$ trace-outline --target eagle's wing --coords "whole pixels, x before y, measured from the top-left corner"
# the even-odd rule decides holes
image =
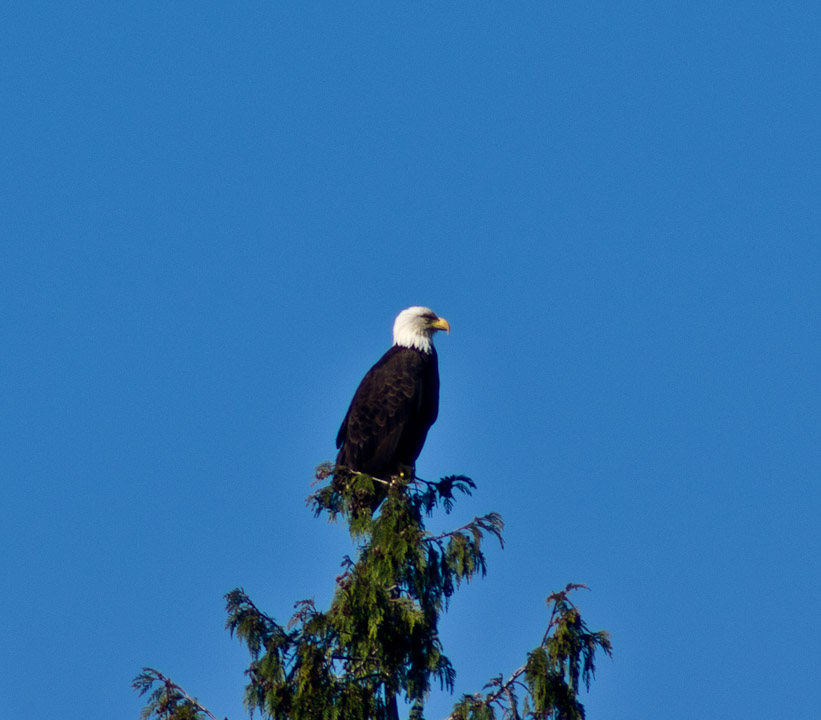
[[[366,374],[356,392],[337,436],[337,447],[341,449],[336,463],[359,471],[375,475],[392,473],[398,470],[397,463],[411,463],[415,460],[395,457],[403,435],[412,423],[426,422],[420,415],[425,395],[425,374],[422,368],[423,360],[419,354],[393,347]]]

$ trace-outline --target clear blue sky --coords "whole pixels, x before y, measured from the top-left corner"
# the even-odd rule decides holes
[[[490,549],[488,578],[461,590],[444,622],[444,642],[464,693],[518,667],[542,634],[547,593],[577,581],[593,588],[577,598],[591,626],[611,630],[615,649],[585,700],[591,720],[810,717],[817,711],[821,521],[821,336],[821,6],[816,2],[565,3],[407,2],[314,3],[90,2],[77,4],[8,0],[0,13],[0,329],[0,470],[4,492],[0,513],[0,713],[4,718],[137,719],[141,703],[129,683],[144,664],[171,675],[220,717],[240,718],[247,652],[224,632],[224,593],[239,585],[282,622],[302,597],[326,605],[349,542],[344,529],[313,518],[304,505],[316,464],[334,457],[334,436],[358,381],[389,344],[393,315],[410,304],[427,304],[450,321],[453,332],[437,338],[442,380],[441,412],[417,467],[423,478],[464,472],[480,490],[456,509],[453,524],[494,509],[507,520],[506,549]],[[450,700],[431,699],[429,718],[443,717]]]

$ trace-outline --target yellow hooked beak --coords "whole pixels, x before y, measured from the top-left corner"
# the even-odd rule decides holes
[[[431,327],[432,327],[438,330],[444,330],[449,334],[450,330],[450,326],[447,320],[441,317],[437,317],[437,319],[431,323]]]

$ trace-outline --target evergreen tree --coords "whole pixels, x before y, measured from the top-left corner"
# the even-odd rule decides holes
[[[284,627],[258,608],[241,588],[227,593],[227,629],[248,647],[251,657],[244,703],[250,711],[275,720],[398,720],[398,697],[411,704],[410,720],[422,720],[424,702],[433,683],[452,691],[456,673],[443,650],[438,631],[438,620],[458,586],[487,571],[482,541],[490,534],[502,543],[503,520],[496,512],[477,518],[455,530],[437,535],[426,532],[424,521],[439,505],[450,514],[458,493],[470,494],[476,485],[466,476],[450,476],[435,482],[397,477],[390,482],[323,464],[316,475],[325,485],[309,498],[315,513],[346,521],[359,550],[355,559],[346,556],[330,608],[323,613],[309,600],[297,602],[294,615]],[[570,592],[585,586],[571,584],[547,598],[550,614],[544,636],[522,665],[506,679],[497,676],[478,694],[464,696],[454,707],[449,720],[537,719],[542,720],[584,720],[584,709],[579,699],[582,684],[589,689],[597,648],[610,655],[611,645],[607,631],[591,632],[570,599]],[[142,713],[143,720],[216,720],[215,716],[159,671],[145,667],[132,686],[149,700]],[[372,515],[370,497],[386,494],[380,510]]]

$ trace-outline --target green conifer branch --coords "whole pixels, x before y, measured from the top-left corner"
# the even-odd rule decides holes
[[[484,688],[492,688],[491,692],[465,696],[455,706],[448,720],[484,720],[495,717],[495,710],[499,710],[505,720],[585,720],[584,709],[578,698],[580,677],[588,690],[591,678],[595,676],[595,653],[599,648],[612,657],[612,646],[607,631],[591,632],[568,596],[570,592],[587,587],[579,584],[568,584],[564,590],[552,594],[546,599],[551,612],[548,625],[540,645],[529,654],[526,664],[514,671],[504,683],[501,676],[490,681]],[[515,690],[518,685],[526,694],[520,705]]]
[[[160,720],[205,720],[206,716],[212,720],[218,720],[212,713],[195,699],[188,695],[182,688],[160,672],[150,667],[144,667],[142,671],[132,682],[132,687],[142,696],[150,692],[148,701],[141,713],[141,719],[146,720],[153,718]]]

